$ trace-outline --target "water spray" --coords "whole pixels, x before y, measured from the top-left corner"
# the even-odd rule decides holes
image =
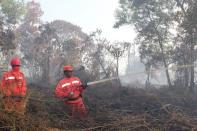
[[[89,86],[101,83],[105,82],[119,79],[119,77],[113,77],[105,79],[104,79],[91,82],[88,82],[87,85]]]

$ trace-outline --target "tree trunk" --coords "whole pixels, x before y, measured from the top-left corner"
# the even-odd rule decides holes
[[[121,85],[121,84],[119,76],[119,57],[117,57],[117,64],[116,71],[118,79],[116,80],[118,80],[118,84],[120,85],[118,85],[120,89]]]
[[[169,88],[172,88],[171,79],[170,79],[168,67],[166,61],[165,56],[164,58],[164,53],[163,46],[160,40],[159,39],[159,43],[162,55],[162,60],[164,64],[166,75]]]
[[[193,67],[194,63],[194,50],[193,37],[193,33],[192,30],[190,34],[191,38],[191,43],[190,50],[191,54],[190,55],[190,66],[191,64],[190,71],[191,72],[190,76],[191,80],[190,78],[190,86],[189,87],[190,91],[193,91],[194,85],[194,65]]]
[[[109,78],[110,76],[108,75],[110,75],[106,70],[103,64],[100,59],[98,60],[101,67],[105,75],[105,78]]]
[[[186,89],[188,87],[189,79],[189,73],[187,68],[185,68],[184,71],[184,82],[185,80],[184,85]]]
[[[117,59],[116,63],[117,61],[116,65],[117,65],[116,69],[116,73],[119,78],[119,57],[117,57]]]
[[[131,70],[131,45],[129,45],[128,51],[128,55],[127,62],[128,60],[127,68],[127,72],[129,72],[130,74]]]
[[[189,70],[186,66],[183,70],[184,72],[184,87],[187,88],[188,88],[189,84]],[[189,65],[190,62],[188,61],[187,57],[184,57],[184,65]]]
[[[195,84],[194,83],[194,68],[195,67],[191,66],[191,76],[190,85],[190,89],[192,92]]]
[[[45,84],[49,84],[49,70],[50,72],[49,67],[49,56],[45,56],[46,58],[45,62],[44,60],[43,63],[42,68],[43,72],[42,76],[42,80]]]
[[[147,75],[147,77],[145,85],[146,88],[150,88],[150,71]]]
[[[169,72],[166,60],[164,55],[164,51],[162,41],[162,37],[161,37],[159,32],[158,31],[156,27],[154,27],[158,37],[158,40],[161,51],[163,64],[164,64],[165,70],[166,75],[169,88],[172,88],[171,79],[170,80]]]
[[[50,84],[51,84],[50,71],[50,54],[47,58],[47,83]]]

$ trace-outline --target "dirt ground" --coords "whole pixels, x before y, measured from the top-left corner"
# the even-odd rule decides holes
[[[89,117],[79,120],[72,120],[67,114],[63,102],[58,100],[54,96],[54,89],[45,87],[40,87],[37,85],[29,85],[29,97],[25,116],[19,116],[14,113],[8,113],[1,109],[0,110],[0,130],[5,131],[68,131],[82,131],[80,130],[89,131],[138,131],[197,131],[197,94],[195,90],[192,94],[183,88],[169,89],[165,87],[158,89],[150,88],[152,89],[146,89],[126,87],[117,87],[108,83],[108,84],[99,85],[95,87],[91,87],[86,90],[84,94],[84,100],[89,112]]]

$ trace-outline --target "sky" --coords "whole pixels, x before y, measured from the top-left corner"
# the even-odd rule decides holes
[[[114,29],[113,26],[115,22],[115,11],[118,6],[118,4],[119,0],[34,0],[35,2],[39,2],[44,13],[42,17],[43,22],[44,21],[48,21],[48,22],[59,19],[67,21],[82,28],[82,32],[83,31],[88,34],[91,32],[96,30],[97,28],[102,30],[103,32],[103,36],[107,38],[108,40],[113,41],[123,41],[132,42],[135,36],[135,32],[133,30],[131,26],[125,26],[121,27],[118,29]],[[25,0],[28,1],[32,1],[30,0]]]

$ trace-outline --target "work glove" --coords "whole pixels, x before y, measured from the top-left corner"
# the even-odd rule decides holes
[[[13,99],[16,101],[20,101],[26,98],[22,96],[12,96],[12,100]]]
[[[86,89],[88,86],[87,82],[83,82],[85,83],[81,83],[83,84],[81,85],[83,89]]]
[[[70,92],[69,94],[69,98],[72,98],[74,96],[74,92]]]
[[[69,99],[68,97],[65,97],[61,100],[66,101],[70,100]]]
[[[74,99],[74,92],[70,92],[68,96],[63,98],[64,101],[66,101]]]

